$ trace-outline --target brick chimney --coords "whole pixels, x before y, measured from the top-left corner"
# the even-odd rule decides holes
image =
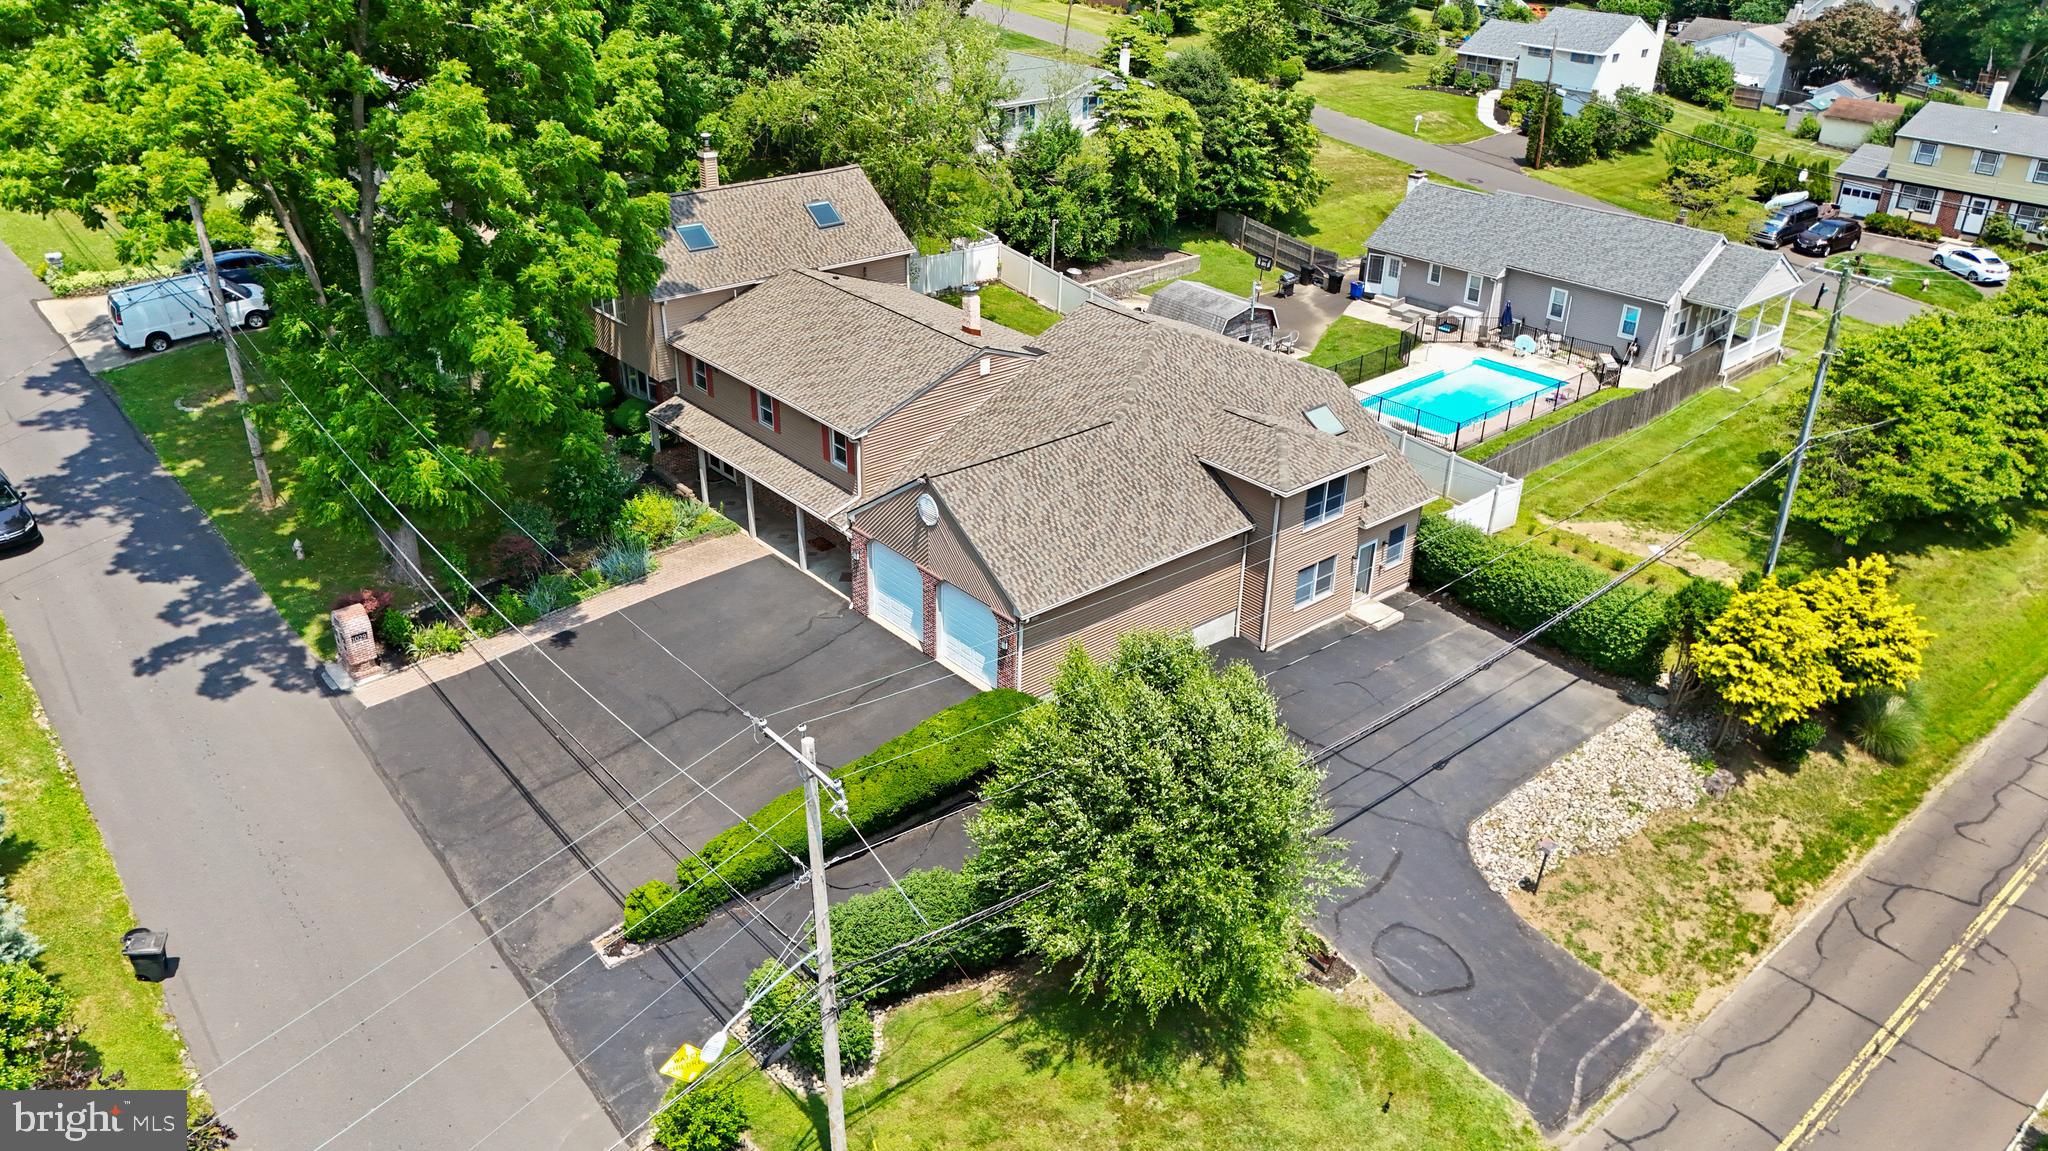
[[[982,335],[980,295],[980,287],[975,284],[967,284],[961,288],[961,304],[963,315],[962,332],[972,336]]]
[[[1404,198],[1418,187],[1429,182],[1428,172],[1418,169],[1410,172],[1407,176],[1403,194]]]
[[[719,186],[718,165],[718,154],[712,145],[710,132],[701,132],[700,137],[700,148],[698,154],[701,189],[711,189]]]

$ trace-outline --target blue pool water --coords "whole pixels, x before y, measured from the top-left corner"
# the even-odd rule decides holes
[[[1362,401],[1365,408],[1446,435],[1454,435],[1464,424],[1489,415],[1497,415],[1534,402],[1564,385],[1556,378],[1485,358],[1477,358],[1461,368],[1430,373]]]

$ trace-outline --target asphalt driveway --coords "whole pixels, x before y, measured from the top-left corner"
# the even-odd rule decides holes
[[[1543,1128],[1555,1132],[1604,1093],[1613,1080],[1657,1035],[1655,1024],[1630,998],[1532,928],[1484,884],[1464,840],[1469,823],[1520,782],[1621,716],[1628,706],[1613,690],[1523,651],[1327,762],[1334,829],[1367,882],[1324,911],[1320,924],[1347,959],[1491,1079],[1526,1103]],[[1245,659],[1266,676],[1293,734],[1313,749],[1375,720],[1498,648],[1501,638],[1433,604],[1403,596],[1404,621],[1382,632],[1365,631],[1348,621],[1266,654],[1237,639],[1216,648],[1218,656]]]
[[[632,626],[638,624],[744,707],[790,729],[806,718],[825,764],[847,763],[971,692],[968,686],[783,562],[763,555],[543,642],[547,653],[618,715],[610,716],[538,652],[522,651],[372,707],[350,704],[348,716],[402,804],[477,913],[587,1083],[623,1130],[646,1119],[665,1084],[655,1070],[682,1042],[700,1042],[737,1010],[743,976],[797,933],[809,909],[809,889],[785,885],[722,913],[702,930],[610,971],[595,960],[588,941],[619,921],[624,894],[649,879],[673,878],[677,859],[796,783],[788,757],[751,737],[739,712]],[[890,844],[889,863],[897,870],[959,859],[965,846],[949,823]],[[858,860],[830,872],[834,899],[870,888],[883,878],[871,860]],[[662,755],[648,749],[619,720],[645,734]]]

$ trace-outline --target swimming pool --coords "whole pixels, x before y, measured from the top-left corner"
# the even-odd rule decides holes
[[[1451,436],[1466,424],[1483,416],[1504,414],[1558,390],[1566,384],[1556,378],[1486,358],[1476,358],[1462,367],[1429,373],[1362,401],[1363,407],[1435,432]]]

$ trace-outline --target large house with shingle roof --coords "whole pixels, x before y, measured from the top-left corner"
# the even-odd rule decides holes
[[[900,286],[800,270],[776,276],[678,330],[671,341],[683,384],[652,412],[661,472],[698,491],[778,552],[847,596],[857,609],[977,684],[1043,691],[1071,646],[1107,655],[1121,634],[1141,628],[1188,629],[1206,644],[1237,635],[1272,648],[1406,586],[1417,515],[1432,492],[1332,372],[1185,325],[1091,303],[1034,339],[981,320],[975,292],[957,309]]]
[[[1728,60],[1733,67],[1737,87],[1756,89],[1761,103],[1775,105],[1801,98],[1801,94],[1789,87],[1791,79],[1789,58],[1785,48],[1789,27],[1785,24],[1758,24],[1733,20],[1699,17],[1685,23],[1674,37],[1677,42],[1691,47],[1695,52]]]
[[[1467,191],[1415,178],[1402,201],[1367,240],[1366,288],[1374,294],[1503,334],[1546,333],[1568,338],[1583,351],[1605,351],[1621,363],[1656,369],[1718,344],[1722,373],[1745,370],[1779,356],[1789,303],[1802,282],[1790,263],[1776,252],[1731,243],[1716,233],[1635,215],[1516,194]]]
[[[780,273],[795,269],[825,270],[846,277],[898,284],[907,283],[907,260],[916,250],[859,167],[850,166],[730,184],[719,182],[716,152],[706,146],[700,153],[700,188],[670,197],[670,219],[659,254],[664,268],[648,294],[607,299],[595,304],[595,344],[604,374],[626,393],[654,403],[676,392],[677,364],[670,350],[670,336],[684,325]]]
[[[1506,89],[1519,79],[1552,84],[1562,97],[1566,114],[1575,114],[1593,97],[1611,98],[1624,86],[1653,91],[1665,32],[1661,18],[1654,29],[1633,15],[1556,7],[1537,23],[1521,23],[1499,19],[1488,20],[1456,49],[1458,70],[1491,78],[1497,88]]]
[[[1848,214],[1889,213],[1932,224],[1949,236],[1976,237],[1993,215],[2006,215],[2026,231],[2039,233],[2048,228],[2048,117],[1999,108],[1979,108],[1930,102],[1897,130],[1891,146],[1865,144],[1836,171],[1837,201]]]

